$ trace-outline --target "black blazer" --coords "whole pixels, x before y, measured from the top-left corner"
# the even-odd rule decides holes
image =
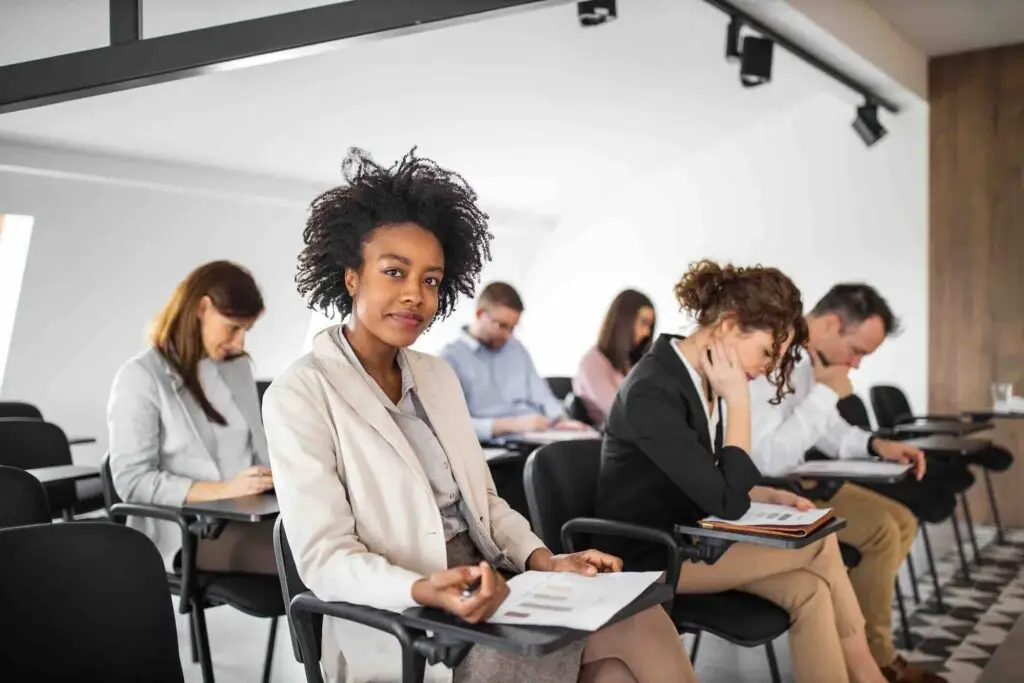
[[[709,514],[733,520],[743,515],[750,506],[749,491],[762,477],[745,450],[731,446],[722,447],[721,422],[714,445],[709,436],[701,390],[695,385],[672,344],[681,336],[661,335],[647,355],[632,370],[619,389],[610,411],[603,442],[595,516],[672,531],[675,524],[692,524]],[[601,549],[622,557],[629,570],[664,569],[664,550],[657,546],[628,539],[594,539]]]

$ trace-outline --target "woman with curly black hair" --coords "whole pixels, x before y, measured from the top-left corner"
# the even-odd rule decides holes
[[[737,520],[754,501],[812,510],[814,504],[790,491],[758,486],[761,476],[750,456],[750,381],[765,375],[775,388],[775,402],[791,391],[790,376],[808,337],[800,291],[786,275],[774,268],[725,266],[706,260],[692,265],[674,288],[680,308],[692,314],[698,326],[689,336],[662,335],[626,378],[613,403],[606,425],[598,487],[596,516],[672,531],[675,525],[692,525],[710,515]],[[758,595],[788,610],[791,621],[789,636],[796,683],[883,683],[885,679],[871,655],[865,635],[865,621],[842,560],[834,535],[795,551],[744,543],[733,544],[714,564],[687,564],[679,574],[678,592],[694,594],[738,590]],[[664,551],[641,542],[609,538],[601,547],[621,555],[628,569],[651,569],[663,567]]]
[[[354,149],[344,164],[346,184],[315,199],[305,232],[297,283],[312,306],[342,314],[343,323],[319,333],[310,352],[276,380],[264,396],[264,415],[281,514],[302,580],[322,599],[400,610],[417,605],[434,606],[474,623],[489,619],[509,593],[502,574],[528,570],[594,573],[621,569],[619,559],[593,550],[558,557],[545,548],[524,519],[497,496],[455,373],[444,360],[408,349],[433,320],[451,313],[459,296],[470,296],[488,254],[491,236],[473,191],[460,176],[412,153],[387,169]],[[576,645],[541,658],[514,657],[477,645],[454,670],[455,681],[586,681],[650,683],[696,680],[673,626],[662,609],[654,608],[596,633]],[[344,680],[345,665],[334,623],[324,624],[323,666],[332,680]]]

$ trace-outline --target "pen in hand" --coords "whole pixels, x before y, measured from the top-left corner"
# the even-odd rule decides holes
[[[461,602],[467,600],[473,596],[480,587],[482,579],[482,576],[478,577],[463,590],[460,597]],[[488,562],[488,569],[493,572],[497,570]]]

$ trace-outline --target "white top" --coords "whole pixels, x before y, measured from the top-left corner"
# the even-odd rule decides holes
[[[387,410],[417,455],[430,484],[441,515],[446,542],[467,530],[468,526],[460,511],[461,492],[454,478],[448,457],[435,432],[418,397],[415,381],[403,352],[398,352],[397,361],[401,372],[402,382],[400,402],[396,405],[365,370],[339,325],[333,329],[332,337],[342,352]]]
[[[808,450],[815,447],[830,457],[842,459],[863,458],[869,455],[868,444],[872,434],[846,422],[837,411],[838,394],[828,386],[815,382],[813,366],[806,356],[795,367],[790,381],[796,393],[786,395],[778,406],[768,403],[776,395],[776,388],[763,376],[751,383],[752,451],[751,458],[765,476],[784,476],[802,463]]]
[[[209,424],[216,442],[214,457],[220,469],[221,479],[227,482],[243,470],[253,465],[255,461],[250,428],[237,405],[230,387],[226,384],[219,370],[216,362],[208,358],[203,358],[198,365],[198,379],[207,399],[213,407],[226,421],[227,425],[220,425],[210,420]]]
[[[704,380],[681,351],[677,340],[673,340],[671,345],[686,368],[696,389],[701,396],[701,402],[707,421],[712,452],[716,446],[716,434],[720,418],[718,397],[713,394],[709,396],[704,393]],[[709,400],[712,406],[709,412]]]

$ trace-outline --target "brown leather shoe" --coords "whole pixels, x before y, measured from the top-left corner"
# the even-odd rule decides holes
[[[943,677],[916,667],[910,664],[901,656],[897,656],[893,664],[887,667],[882,667],[881,671],[889,683],[947,683],[947,679]]]

